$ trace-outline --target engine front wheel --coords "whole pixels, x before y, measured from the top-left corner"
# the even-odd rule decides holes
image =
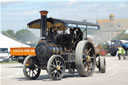
[[[39,63],[37,59],[33,56],[27,56],[24,61],[23,66],[23,72],[25,76],[28,80],[34,80],[38,78],[40,74],[41,70],[39,67]]]
[[[59,55],[55,55],[51,56],[51,57],[48,62],[47,66],[47,70],[49,75],[52,80],[60,80],[62,78],[65,71],[65,63],[63,58]]]

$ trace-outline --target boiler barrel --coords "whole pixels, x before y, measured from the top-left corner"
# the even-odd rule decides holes
[[[57,54],[58,54],[58,55],[62,53],[62,47],[60,46],[55,45],[54,43],[50,43],[46,42],[48,43],[41,42],[37,44],[39,45],[36,46],[36,54],[38,59],[43,61],[45,59],[49,59],[52,55]]]

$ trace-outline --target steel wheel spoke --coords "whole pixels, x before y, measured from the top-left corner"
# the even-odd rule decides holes
[[[33,70],[32,72],[32,78],[33,76]]]
[[[58,64],[59,66],[63,64],[62,63],[61,61],[57,62],[60,64]]]
[[[61,66],[59,67],[63,69],[64,66]]]
[[[61,75],[58,71],[57,74],[59,78]]]
[[[51,67],[56,67],[56,65],[52,64],[51,63]]]
[[[91,56],[91,54],[93,50],[92,48],[88,49],[87,50],[88,46],[87,44],[84,50],[83,57],[83,64],[85,68],[85,71],[88,73],[92,71],[92,63],[94,58],[95,57]],[[86,54],[87,57],[87,55],[90,56],[90,61],[87,60],[85,56],[84,58],[85,54]],[[93,53],[94,55],[94,52]]]
[[[55,70],[50,73],[52,74],[56,72],[54,72]]]
[[[53,77],[55,78],[55,74],[57,73],[53,73]]]
[[[34,71],[35,70],[32,71],[34,75],[36,75]]]
[[[25,71],[28,73],[26,74],[30,73],[31,70],[29,68],[29,71]]]
[[[92,48],[90,48],[87,52],[86,54],[89,55],[90,51],[91,53]]]
[[[53,60],[55,65],[57,65],[57,60],[55,59]]]
[[[51,70],[55,70],[56,66],[56,65],[51,64]]]
[[[29,72],[29,76],[31,77],[31,69]]]

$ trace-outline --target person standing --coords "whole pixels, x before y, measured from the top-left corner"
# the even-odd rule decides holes
[[[126,59],[125,55],[125,51],[120,45],[118,48],[118,52],[117,50],[119,61],[121,58],[122,55],[124,59]]]

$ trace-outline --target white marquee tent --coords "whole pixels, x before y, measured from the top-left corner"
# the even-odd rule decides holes
[[[26,45],[17,41],[10,38],[0,33],[0,48],[6,48],[10,49],[12,47],[31,47],[28,45]]]
[[[123,33],[128,34],[128,29]]]

